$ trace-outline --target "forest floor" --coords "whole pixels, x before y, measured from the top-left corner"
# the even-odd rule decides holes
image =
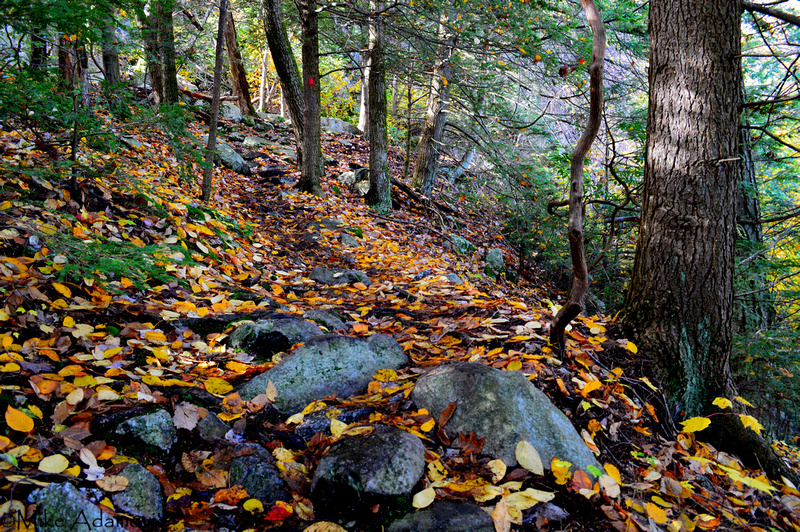
[[[154,403],[171,410],[187,397],[187,390],[202,391],[205,407],[221,414],[246,439],[260,434],[255,406],[235,402],[234,387],[273,365],[255,363],[224,347],[225,332],[205,334],[175,325],[186,319],[253,311],[267,297],[297,316],[311,309],[333,310],[348,324],[348,335],[366,337],[377,332],[393,335],[413,361],[410,367],[372,383],[366,396],[326,401],[340,407],[370,401],[374,419],[424,437],[429,461],[442,460],[446,482],[437,484],[436,499],[477,501],[492,514],[498,530],[800,530],[800,492],[778,479],[769,479],[702,441],[702,432],[675,432],[663,410],[663,395],[642,373],[634,342],[615,336],[612,316],[579,317],[570,328],[566,357],[560,361],[548,345],[547,330],[560,295],[545,282],[493,280],[483,274],[483,256],[494,246],[505,250],[506,264],[516,261],[501,235],[499,222],[489,203],[472,207],[461,201],[447,228],[425,207],[394,187],[395,209],[387,216],[377,216],[335,179],[353,163],[367,166],[367,145],[360,138],[325,135],[323,153],[336,164],[327,164],[323,199],[299,193],[285,184],[216,168],[211,203],[199,204],[199,169],[189,167],[190,178],[180,176],[181,164],[165,132],[153,126],[124,127],[108,118],[109,124],[136,138],[141,148],[118,147],[113,153],[82,143],[77,191],[71,188],[65,148],[42,150],[27,131],[0,131],[0,290],[5,304],[0,311],[0,401],[5,417],[0,428],[0,469],[6,514],[18,500],[30,511],[27,494],[38,486],[65,481],[110,493],[119,488],[96,476],[98,466],[110,478],[118,465],[136,459],[157,476],[168,499],[162,530],[236,528],[303,530],[316,522],[307,482],[331,440],[281,453],[281,439],[265,444],[307,480],[292,483],[293,501],[258,512],[213,473],[181,469],[195,448],[196,429],[179,428],[179,442],[167,456],[140,454],[102,429],[103,421]],[[604,467],[607,479],[594,483],[586,476],[547,471],[540,477],[520,467],[497,479],[476,441],[445,457],[433,418],[397,397],[409,394],[420,374],[452,361],[474,361],[499,369],[521,371],[565,413]],[[531,509],[498,504],[501,496],[487,498],[486,485],[500,485],[505,495],[524,486],[556,493],[553,502],[571,515],[559,524],[531,518]],[[374,283],[322,288],[307,277],[315,266],[354,268],[366,272]],[[358,239],[360,247],[344,247],[335,231],[309,228],[327,217],[338,219]],[[465,257],[454,253],[445,235],[452,231],[473,242],[478,251]],[[798,450],[778,442],[774,446],[798,470]],[[284,418],[269,429],[289,436],[295,427]],[[439,275],[458,273],[465,285],[440,283]],[[399,152],[392,151],[392,175],[403,173]],[[277,158],[259,160],[264,168],[282,164]],[[201,139],[203,124],[189,125]],[[284,165],[295,179],[297,169]]]

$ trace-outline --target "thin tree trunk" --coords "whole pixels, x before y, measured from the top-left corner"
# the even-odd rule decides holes
[[[155,105],[158,106],[163,102],[164,88],[164,76],[162,63],[160,58],[159,35],[159,26],[157,17],[154,13],[146,14],[144,1],[138,0],[135,4],[138,19],[141,27],[143,48],[146,64],[146,69],[149,79]]]
[[[303,148],[304,113],[303,93],[296,61],[290,45],[284,24],[281,4],[281,0],[263,0],[262,6],[264,19],[265,31],[273,63],[281,85],[282,103],[281,116],[285,116],[284,104],[288,111],[295,137],[295,142],[298,160],[298,167],[302,167],[302,163],[304,159]]]
[[[395,72],[392,77],[391,86],[392,90],[392,94],[391,115],[394,120],[397,120],[398,112],[399,102],[401,98],[400,93],[399,77]]]
[[[452,75],[450,60],[455,40],[455,36],[447,36],[445,27],[446,15],[441,14],[438,33],[440,42],[437,52],[437,57],[433,72],[426,108],[426,117],[419,143],[418,142],[416,164],[412,180],[412,186],[420,190],[423,195],[430,197],[434,186],[438,163],[439,150],[447,120],[447,105],[449,97],[449,85]]]
[[[368,48],[363,55],[361,71],[361,83],[360,100],[358,128],[363,132],[365,140],[369,140],[369,131],[368,123],[370,115],[369,110],[370,98],[369,93],[370,87],[371,65],[371,49]]]
[[[602,117],[603,97],[603,77],[606,41],[605,27],[601,16],[593,0],[580,0],[593,35],[593,45],[592,60],[589,67],[590,79],[590,110],[587,125],[572,154],[570,172],[568,236],[572,266],[572,285],[569,296],[551,323],[550,342],[558,345],[562,358],[566,348],[564,332],[567,325],[583,310],[585,297],[589,286],[589,280],[585,254],[583,225],[584,221],[583,186],[584,177],[583,167],[586,156],[598,132]]]
[[[269,108],[268,104],[266,103],[267,97],[267,91],[266,89],[268,76],[267,75],[268,71],[269,49],[265,50],[262,58],[260,83],[259,90],[259,112],[267,112]]]
[[[303,120],[303,161],[301,167],[301,176],[297,186],[299,190],[319,196],[325,196],[320,184],[322,168],[320,117],[321,110],[319,72],[319,42],[317,4],[317,0],[301,0],[299,4],[302,38]]]
[[[636,254],[622,321],[635,338],[642,354],[648,357],[674,411],[693,417],[713,414],[711,426],[697,436],[726,451],[738,454],[749,467],[762,467],[774,478],[781,474],[796,478],[760,435],[742,425],[740,418],[711,404],[716,397],[734,398],[737,393],[731,377],[730,359],[735,308],[733,294],[737,194],[740,180],[739,133],[741,91],[740,0],[651,0],[649,14],[651,43],[648,124],[642,210]]]
[[[157,10],[157,24],[159,28],[159,56],[163,70],[163,103],[177,103],[179,100],[179,91],[177,81],[177,72],[174,33],[173,14],[174,0],[156,0]]]
[[[391,186],[389,178],[388,153],[387,109],[385,75],[385,67],[383,47],[384,35],[384,24],[382,15],[375,15],[370,18],[369,31],[369,42],[370,72],[368,92],[369,96],[369,119],[367,128],[370,147],[369,164],[370,189],[366,196],[366,203],[379,212],[386,213],[391,209]],[[382,2],[374,0],[370,3],[373,13],[380,13],[383,8]]]
[[[72,46],[67,37],[62,35],[59,39],[58,50],[58,64],[60,84],[65,89],[71,89],[73,85],[74,69],[74,57],[72,53]]]
[[[225,34],[226,42],[226,47],[234,93],[237,98],[237,105],[244,116],[251,115],[255,115],[255,109],[252,103],[246,72],[237,41],[237,35],[233,16],[228,16],[227,21]]]
[[[43,72],[47,70],[47,59],[48,55],[47,42],[43,29],[35,28],[30,37],[31,43],[30,68],[35,71]]]
[[[206,164],[203,175],[201,198],[203,202],[209,202],[213,181],[214,160],[216,151],[217,133],[218,120],[220,105],[221,81],[223,66],[223,45],[225,38],[226,19],[228,15],[228,0],[220,0],[218,30],[215,51],[215,61],[212,98],[211,114],[209,122],[209,131],[206,152]]]

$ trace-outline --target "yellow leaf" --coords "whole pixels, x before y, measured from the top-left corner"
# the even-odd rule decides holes
[[[593,381],[589,381],[580,392],[584,397],[589,393],[602,387],[602,382],[595,380]]]
[[[372,376],[376,381],[383,382],[392,382],[397,380],[398,378],[396,371],[389,369],[381,369]]]
[[[506,496],[506,501],[508,506],[514,507],[522,511],[526,510],[542,502],[548,502],[554,499],[555,495],[554,493],[537,490],[532,488],[525,489],[526,490]]]
[[[537,475],[543,475],[544,470],[541,458],[538,452],[529,442],[522,440],[517,444],[515,453],[517,460],[522,467]]]
[[[569,462],[561,460],[557,458],[553,458],[551,465],[551,470],[556,478],[556,483],[560,485],[565,485],[570,479],[570,466],[573,465]]]
[[[716,397],[712,402],[712,404],[720,408],[720,409],[724,409],[731,408],[732,406],[732,402],[726,398],[722,397]]]
[[[620,485],[624,485],[621,480],[621,476],[619,470],[613,464],[608,463],[604,464],[604,469],[608,475],[616,481]]]
[[[75,321],[71,316],[66,316],[63,321],[63,325],[64,327],[68,327],[70,328],[74,326],[76,322]]]
[[[433,429],[435,425],[435,421],[434,419],[430,419],[424,423],[420,426],[420,430],[423,432],[427,432]]]
[[[71,290],[66,286],[60,283],[54,282],[53,281],[52,285],[60,294],[67,298],[71,298]]]
[[[651,383],[647,377],[642,377],[640,380],[646,384],[652,391],[659,391],[657,387],[656,387]]]
[[[42,419],[43,414],[40,408],[39,408],[35,405],[32,404],[28,406],[28,408],[34,416],[35,416],[40,419]]]
[[[234,388],[229,382],[221,378],[213,377],[206,380],[204,384],[206,391],[213,394],[220,395],[226,395],[232,392]]]
[[[6,410],[5,417],[7,423],[10,428],[14,430],[27,433],[32,431],[34,427],[34,423],[33,419],[23,412],[14,408],[9,405]]]
[[[355,323],[353,327],[353,332],[358,333],[362,333],[367,331],[368,330],[368,326],[366,324],[362,323]]]
[[[701,431],[708,427],[711,421],[705,417],[694,417],[680,423],[684,426],[683,427],[682,431],[686,433],[691,433]]]
[[[626,345],[626,349],[627,349],[633,353],[635,354],[638,352],[638,348],[634,343],[629,341]]]
[[[436,494],[434,488],[430,487],[415,494],[412,501],[412,506],[418,509],[424,508],[430,505],[434,501]]]
[[[749,402],[745,399],[739,396],[735,396],[735,399],[739,402],[745,405],[750,407],[754,407],[754,405]]]
[[[505,368],[509,371],[517,371],[521,369],[522,369],[522,363],[518,360],[512,360]]]
[[[334,438],[340,438],[346,429],[348,425],[345,423],[337,419],[331,419],[330,427],[331,433]]]
[[[667,523],[668,519],[665,511],[660,508],[655,504],[649,501],[646,506],[646,512],[648,516],[657,524],[662,525]]]
[[[488,467],[492,473],[492,482],[497,482],[501,480],[505,475],[507,470],[507,466],[502,460],[498,459],[494,459],[487,463]]]
[[[337,524],[325,521],[321,521],[313,524],[303,530],[303,532],[346,532],[348,531]],[[410,4],[413,5],[413,2]]]
[[[257,499],[251,498],[244,502],[243,509],[251,513],[259,513],[263,512],[263,504]]]
[[[63,472],[69,465],[69,460],[61,454],[55,454],[44,458],[39,462],[38,467],[39,470],[46,473],[59,474]]]
[[[751,429],[757,433],[760,434],[763,427],[756,418],[748,415],[738,414],[744,426]]]

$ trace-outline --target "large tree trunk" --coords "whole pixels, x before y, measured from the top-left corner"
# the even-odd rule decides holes
[[[237,42],[237,35],[233,16],[228,16],[227,21],[225,35],[227,53],[233,85],[234,94],[237,98],[237,105],[244,116],[251,115],[255,115],[255,109],[252,102],[243,61]]]
[[[175,48],[173,14],[174,0],[156,0],[157,23],[159,30],[159,55],[163,70],[163,103],[177,103],[179,100],[179,91],[177,81],[176,55]]]
[[[141,27],[143,48],[146,64],[146,68],[155,104],[158,106],[163,102],[164,88],[164,75],[163,68],[160,56],[159,33],[159,26],[158,19],[155,13],[147,13],[144,0],[138,0],[134,3],[136,10],[138,19]]]
[[[388,152],[387,110],[384,55],[383,49],[384,27],[382,15],[376,15],[370,18],[369,31],[369,44],[370,72],[368,93],[369,97],[369,118],[367,129],[370,147],[369,162],[370,189],[366,197],[366,202],[379,212],[386,213],[391,209],[391,185],[389,179]],[[376,13],[382,10],[382,2],[372,1],[371,10]]]
[[[641,351],[653,361],[653,368],[675,411],[691,417],[721,412],[711,402],[718,396],[733,398],[736,394],[729,369],[735,308],[733,298],[736,204],[740,173],[739,153],[740,55],[740,0],[651,0],[650,9],[651,55],[649,69],[649,104],[644,186],[640,227],[632,278],[622,317],[623,323],[635,335]],[[719,447],[740,455],[750,465],[760,464],[773,475],[786,472],[787,468],[758,434],[744,427],[737,416],[728,414],[712,416],[711,428],[700,435]]]
[[[102,57],[104,80],[109,88],[116,86],[121,82],[120,65],[119,61],[118,40],[116,36],[116,27],[112,22],[103,26],[102,33],[103,37],[102,50]]]
[[[447,36],[445,27],[446,15],[441,15],[438,32],[440,41],[437,52],[437,58],[433,70],[431,85],[426,107],[426,116],[420,140],[418,144],[416,164],[411,185],[418,189],[426,196],[431,196],[438,166],[438,157],[445,126],[447,121],[447,105],[449,97],[449,85],[452,75],[450,60],[455,40],[455,36]]]
[[[281,0],[263,0],[263,11],[265,30],[272,59],[281,85],[282,105],[281,116],[284,112],[283,106],[286,105],[293,129],[298,160],[298,167],[302,167],[303,155],[303,132],[304,126],[303,105],[303,93],[296,61],[290,45],[284,24],[281,4]]]
[[[320,184],[320,177],[322,172],[321,136],[320,127],[321,107],[319,69],[319,42],[317,0],[301,0],[299,4],[302,38],[303,118],[303,161],[301,167],[301,176],[297,186],[299,190],[319,196],[325,196]]]
[[[223,43],[228,12],[227,0],[220,0],[217,40],[215,50],[215,64],[213,76],[212,102],[205,161],[207,165],[204,169],[201,193],[202,202],[207,202],[210,198],[213,181],[213,175],[217,138],[218,120],[220,104],[221,81],[223,65]]]

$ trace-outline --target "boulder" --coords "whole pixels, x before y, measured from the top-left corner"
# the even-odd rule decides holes
[[[504,257],[502,251],[498,248],[493,248],[488,251],[485,260],[485,272],[493,277],[496,277],[505,272]]]
[[[224,141],[217,139],[216,148],[217,155],[224,166],[242,175],[250,175],[250,168],[246,161]],[[208,135],[204,135],[203,146],[207,145],[208,139]]]
[[[163,517],[164,505],[161,486],[157,478],[144,467],[138,464],[128,464],[119,474],[129,481],[127,488],[123,491],[113,494],[112,498],[115,508],[129,514],[151,520],[161,521]]]
[[[408,514],[401,518],[391,522],[386,530],[391,532],[494,532],[495,528],[492,518],[477,505],[465,502],[445,501],[436,501],[431,506]]]
[[[296,151],[292,148],[261,137],[249,136],[242,142],[242,148],[264,152],[264,151],[269,152],[270,155],[280,157],[287,161],[296,162]]]
[[[442,279],[444,279],[456,285],[462,285],[465,283],[464,282],[461,278],[461,277],[454,273],[449,273],[442,276]]]
[[[241,485],[247,492],[249,497],[258,499],[266,507],[272,506],[277,501],[291,501],[292,497],[275,464],[274,459],[268,451],[258,444],[245,443],[237,445],[234,449],[235,456],[231,462],[230,473],[230,485]]]
[[[28,498],[30,502],[38,503],[34,517],[37,532],[68,532],[101,529],[105,532],[127,532],[118,521],[103,511],[83,493],[69,483],[53,483],[46,487],[33,491]],[[87,522],[94,527],[86,526]]]
[[[345,436],[333,445],[320,462],[314,474],[311,486],[312,498],[315,502],[315,508],[332,513],[342,509],[342,503],[347,503],[352,511],[360,511],[356,506],[369,506],[381,497],[409,495],[424,473],[425,465],[425,447],[418,437],[394,427],[383,425],[374,425],[374,430],[368,434]]]
[[[355,136],[362,135],[362,131],[358,127],[343,120],[336,118],[321,117],[320,120],[321,129],[328,133],[339,134],[346,134]]]
[[[231,427],[220,419],[217,414],[211,412],[198,422],[197,427],[199,435],[204,441],[217,441],[225,439],[226,434],[231,430]]]
[[[341,244],[347,247],[353,248],[356,247],[361,247],[361,243],[352,235],[346,232],[341,234],[340,239]]]
[[[475,245],[468,240],[458,235],[452,234],[451,233],[450,237],[452,241],[453,249],[457,254],[462,255],[467,255],[473,253],[476,249]]]
[[[325,327],[330,331],[335,331],[345,329],[346,327],[345,323],[337,316],[333,312],[317,309],[312,309],[304,313],[304,318],[315,322]]]
[[[545,394],[531,384],[521,372],[499,370],[477,363],[457,363],[437,368],[419,379],[411,396],[418,408],[426,408],[435,419],[454,401],[457,405],[451,418],[444,428],[445,432],[452,437],[459,433],[475,432],[478,438],[486,438],[482,452],[500,459],[509,466],[517,465],[515,453],[518,442],[524,439],[536,448],[546,469],[555,457],[570,462],[575,467],[591,473],[589,466],[602,468],[566,416],[552,404]]]
[[[367,341],[351,337],[333,335],[313,338],[283,359],[271,369],[246,383],[238,389],[240,395],[246,402],[264,391],[271,380],[279,393],[274,406],[282,413],[293,414],[300,411],[312,401],[331,395],[346,397],[365,392],[374,374],[382,368],[397,369],[408,364],[410,360],[399,344],[388,335],[375,334]]]
[[[237,105],[233,102],[223,101],[220,106],[220,118],[232,121],[237,123],[242,121],[243,117],[241,111]]]
[[[322,330],[313,322],[287,316],[283,318],[270,318],[242,324],[230,334],[227,345],[233,349],[240,349],[260,359],[270,359],[273,354],[286,350],[296,343],[305,342],[311,338],[323,334]]]
[[[303,422],[299,424],[295,430],[295,434],[308,442],[319,432],[323,433],[330,436],[331,414],[332,408],[325,408],[325,409],[312,413],[304,417]],[[367,417],[375,411],[371,408],[356,408],[342,411],[334,418],[348,425]]]
[[[139,439],[144,443],[157,447],[169,453],[172,446],[176,441],[177,437],[177,432],[171,416],[164,410],[159,410],[153,413],[132,418],[120,424],[116,430],[116,433],[122,435],[131,435]]]
[[[321,284],[326,285],[351,284],[360,282],[368,286],[372,284],[371,280],[364,272],[357,270],[351,270],[340,268],[333,268],[315,267],[309,276],[309,278]]]

